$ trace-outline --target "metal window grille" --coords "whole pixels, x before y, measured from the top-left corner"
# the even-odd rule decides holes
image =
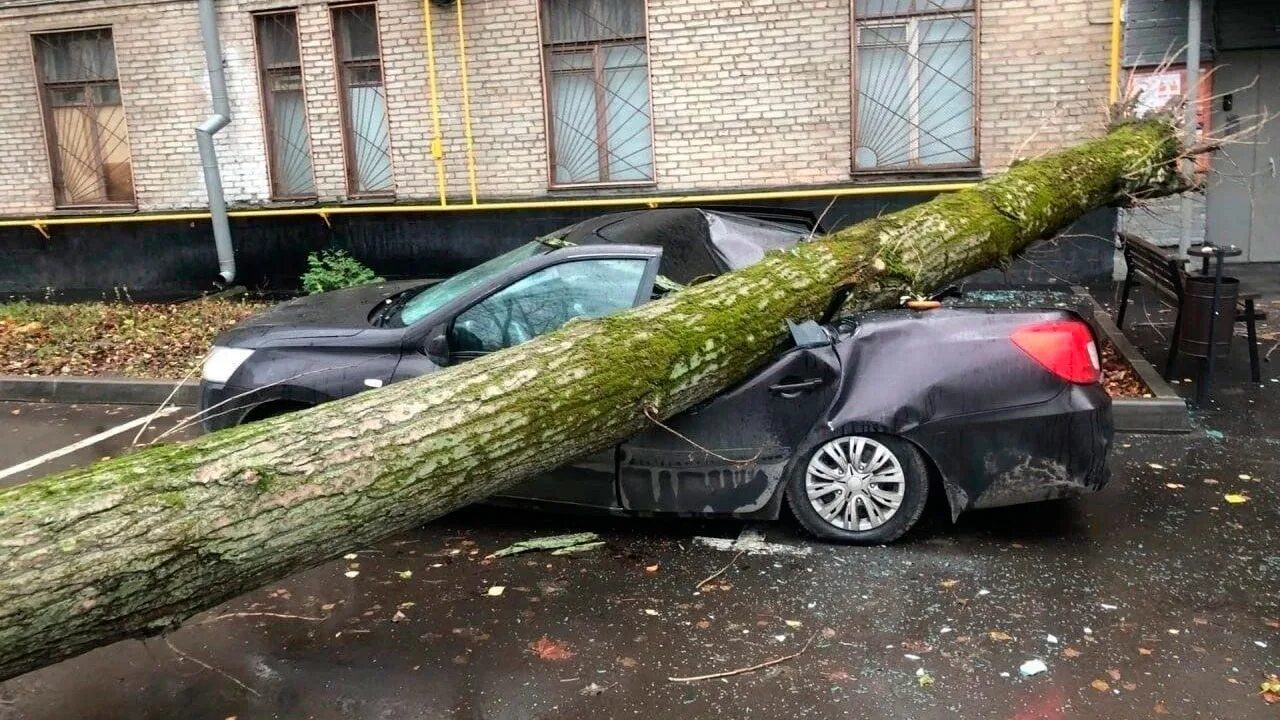
[[[854,0],[855,33],[856,117],[853,166],[855,170],[967,167],[977,164],[977,141],[975,77],[975,25],[974,0]]]
[[[555,186],[614,183],[650,183],[654,177],[644,0],[542,0],[541,13],[547,87],[547,105],[551,161],[551,183]]]
[[[46,132],[56,205],[62,207],[120,204],[133,204],[135,200],[130,150],[124,108],[121,97],[111,31],[108,27],[36,34],[32,35],[34,57]]]
[[[341,93],[348,191],[352,196],[392,194],[394,188],[390,144],[389,121],[380,50],[377,9],[375,4],[339,5],[332,9],[333,30]]]
[[[264,123],[267,141],[272,194],[277,199],[310,198],[316,195],[313,171],[311,146],[298,38],[296,11],[261,13],[254,16],[254,23]]]

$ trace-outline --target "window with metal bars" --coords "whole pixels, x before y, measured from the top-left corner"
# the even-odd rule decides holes
[[[855,132],[853,166],[855,170],[924,169],[973,166],[977,164],[975,81],[975,0],[854,0]]]
[[[111,28],[88,29],[32,34],[33,51],[45,127],[56,205],[60,207],[130,204],[135,202],[130,150],[124,109],[119,86]]]
[[[264,125],[266,133],[272,196],[278,199],[312,198],[316,195],[313,172],[311,147],[298,39],[296,11],[281,11],[254,15],[255,42],[257,50]]]
[[[348,194],[358,196],[391,194],[394,190],[388,113],[381,58],[377,8],[375,4],[365,4],[333,6],[331,13],[340,88],[341,92]]]
[[[551,184],[558,187],[597,184],[651,183],[654,178],[644,0],[541,0],[541,21],[545,59]]]

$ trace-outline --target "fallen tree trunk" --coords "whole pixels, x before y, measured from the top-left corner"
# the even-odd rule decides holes
[[[852,288],[846,307],[894,306],[903,294],[920,293],[1001,261],[1036,239],[1047,237],[1091,209],[1121,200],[1130,193],[1156,194],[1175,185],[1176,134],[1165,122],[1123,124],[1101,139],[1021,165],[972,188],[857,225],[621,315],[571,324],[560,331],[449,370],[282,417],[218,432],[184,444],[155,447],[10,489],[0,495],[0,679],[121,639],[154,634],[230,597],[479,500],[531,475],[615,442],[719,392],[773,356],[786,339],[785,319],[816,318],[839,286]]]

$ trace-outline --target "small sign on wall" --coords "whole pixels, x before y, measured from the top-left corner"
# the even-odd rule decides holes
[[[1185,94],[1184,87],[1186,72],[1185,66],[1176,65],[1156,68],[1136,68],[1131,71],[1127,89],[1127,96],[1134,99],[1134,108],[1137,115],[1141,118],[1157,110],[1171,110],[1181,115],[1181,105]],[[1202,137],[1211,129],[1212,67],[1201,65],[1197,101],[1197,138]],[[1196,158],[1197,171],[1204,172],[1209,170],[1210,158],[1208,154],[1202,154]]]

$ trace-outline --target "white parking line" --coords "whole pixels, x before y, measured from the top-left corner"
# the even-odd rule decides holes
[[[0,471],[0,480],[5,478],[28,470],[49,461],[77,451],[149,422],[157,418],[166,417],[178,411],[178,407],[170,406],[94,435],[27,461]]]
[[[763,529],[756,525],[745,525],[741,531],[738,537],[734,539],[699,536],[694,537],[694,541],[706,546],[719,550],[739,552],[744,551],[752,555],[785,555],[802,557],[808,555],[812,552],[812,548],[804,545],[798,546],[765,542]]]

